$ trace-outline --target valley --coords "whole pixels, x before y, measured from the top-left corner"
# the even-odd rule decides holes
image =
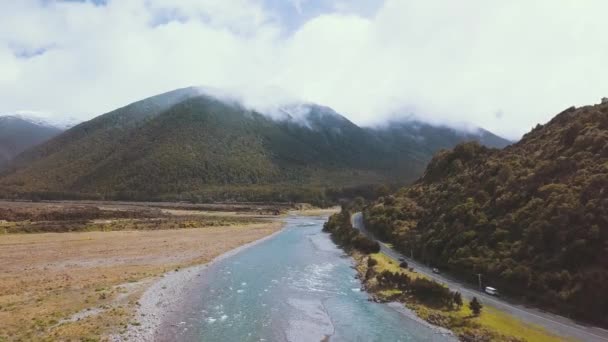
[[[221,259],[206,267],[195,267],[183,270],[184,276],[197,274],[185,285],[175,285],[168,275],[159,285],[179,299],[175,303],[157,295],[153,289],[142,296],[142,306],[138,314],[142,325],[132,327],[119,339],[130,341],[193,341],[198,340],[263,341],[351,341],[359,339],[371,341],[385,340],[406,341],[455,341],[449,332],[417,320],[411,312],[396,310],[386,305],[370,302],[366,293],[361,291],[352,262],[321,230],[327,216],[305,216],[291,215],[284,218],[285,228],[279,233],[251,247]],[[148,320],[149,309],[156,307],[145,302],[162,302],[163,312],[159,312],[160,320]]]
[[[75,126],[34,146],[24,147],[22,152],[0,167],[0,196],[11,201],[0,201],[0,243],[2,255],[0,290],[1,340],[107,340],[168,340],[175,323],[167,327],[169,307],[188,299],[181,292],[197,284],[193,274],[245,247],[277,232],[284,225],[307,227],[306,221],[314,222],[315,239],[328,239],[319,231],[324,219],[338,210],[334,206],[344,198],[359,196],[372,200],[419,176],[435,151],[472,139],[493,147],[503,147],[510,142],[481,129],[463,131],[413,120],[395,122],[389,126],[359,127],[328,107],[306,103],[287,105],[278,109],[280,115],[258,112],[234,101],[207,94],[197,87],[179,89],[139,101]],[[416,321],[412,312],[404,316],[384,306],[375,306],[378,324],[392,330],[393,336],[433,336],[434,327]],[[356,311],[369,309],[363,293],[346,297]],[[311,333],[304,328],[289,333],[303,338]],[[182,337],[183,341],[198,338],[194,328]],[[349,334],[340,330],[329,335],[338,340]],[[297,244],[302,253],[311,253],[309,244]],[[347,271],[348,263],[339,262],[340,275]],[[274,327],[275,339],[287,327]],[[397,326],[407,321],[408,331],[400,331]],[[182,320],[197,320],[199,315],[194,314]],[[378,330],[370,335],[379,338],[384,331]],[[335,250],[328,256],[339,258]],[[215,275],[203,281],[215,281]]]
[[[0,342],[608,342],[608,145],[608,1],[577,1],[231,0],[0,0]]]
[[[280,341],[314,339],[347,340],[365,333],[371,339],[383,337],[473,341],[602,340],[605,333],[601,328],[586,327],[531,309],[514,306],[470,290],[471,274],[483,275],[485,284],[497,285],[507,295],[522,302],[603,325],[603,298],[589,301],[590,288],[603,282],[604,201],[606,105],[566,110],[511,145],[488,132],[466,133],[413,121],[392,124],[386,127],[361,128],[327,107],[307,104],[283,109],[284,118],[272,118],[229,101],[201,94],[197,88],[185,88],[140,101],[79,125],[17,156],[0,174],[0,194],[10,200],[0,201],[0,293],[0,340],[91,339],[126,341],[219,339],[226,336],[241,340],[256,337]],[[334,261],[322,280],[308,274],[294,281],[293,268],[321,265],[319,253]],[[362,315],[383,329],[352,332],[341,329]],[[453,300],[457,296],[468,301],[479,296],[487,313],[476,316]],[[366,234],[356,233],[347,219],[340,223],[337,204],[359,210],[355,226]],[[373,300],[402,302],[388,305],[367,302],[368,294],[345,288],[359,282],[358,277]],[[398,267],[399,252],[415,256],[408,271]],[[419,262],[441,268],[459,280],[431,274]],[[320,228],[355,259],[351,267]],[[265,259],[278,257],[269,275],[257,280],[254,276],[267,271]],[[267,280],[279,285],[272,293],[293,306],[282,306],[270,295]],[[590,225],[590,230],[566,227],[565,222]],[[574,239],[573,245],[559,249],[565,239]],[[551,237],[549,222],[561,233]],[[241,295],[255,289],[258,299]],[[205,303],[189,301],[203,295]],[[313,337],[312,330],[326,331]]]

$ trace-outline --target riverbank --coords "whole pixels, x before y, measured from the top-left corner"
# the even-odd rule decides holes
[[[421,319],[438,327],[451,330],[462,341],[502,341],[506,342],[523,341],[563,341],[564,339],[554,335],[542,328],[528,323],[506,313],[490,308],[483,309],[476,298],[471,298],[478,302],[473,313],[470,303],[465,302],[461,293],[454,291],[424,274],[417,272],[405,262],[401,263],[381,252],[381,245],[375,248],[362,237],[361,230],[354,228],[349,211],[344,209],[339,213],[331,216],[324,226],[324,231],[331,233],[332,239],[344,249],[356,261],[356,269],[363,288],[370,296],[370,300],[381,303],[398,302],[413,312]]]
[[[158,276],[174,270],[205,263],[226,252],[279,231],[282,223],[269,216],[256,218],[211,216],[174,215],[132,205],[68,203],[9,203],[0,220],[0,341],[23,340],[99,340],[128,330],[129,326],[139,324],[133,318],[141,295],[158,280]]]
[[[350,253],[356,262],[356,268],[363,287],[370,295],[373,301],[388,303],[393,307],[404,309],[406,314],[416,316],[418,320],[422,320],[445,332],[450,331],[462,341],[503,341],[507,342],[520,341],[542,341],[551,342],[564,341],[564,339],[554,335],[539,327],[518,320],[506,314],[492,308],[484,308],[480,316],[473,315],[466,302],[463,306],[439,305],[435,302],[428,302],[407,291],[391,286],[384,286],[378,282],[377,275],[386,272],[406,275],[410,280],[421,279],[428,279],[425,275],[418,273],[413,269],[399,267],[399,265],[381,253],[366,255],[355,251]]]
[[[134,316],[134,320],[124,332],[120,334],[116,334],[110,337],[110,341],[140,341],[144,342],[154,340],[155,335],[164,318],[176,310],[183,306],[184,302],[192,299],[185,298],[184,294],[189,293],[188,287],[192,285],[192,280],[201,276],[203,271],[215,263],[237,254],[247,249],[272,238],[281,233],[283,229],[279,229],[271,234],[228,251],[216,257],[212,260],[206,263],[192,266],[186,268],[168,272],[164,274],[156,281],[147,288],[138,301],[138,308]]]

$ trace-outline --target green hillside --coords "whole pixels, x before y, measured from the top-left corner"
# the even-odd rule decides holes
[[[555,311],[608,325],[608,295],[601,290],[608,281],[608,104],[578,108],[571,108],[561,113],[545,125],[536,127],[519,142],[502,150],[489,149],[474,143],[460,144],[451,151],[440,152],[433,158],[421,179],[391,196],[384,197],[364,210],[366,225],[378,235],[409,255],[411,250],[416,258],[450,272],[472,283],[477,283],[477,274],[482,273],[485,285],[498,287],[503,293],[518,297]]]
[[[9,115],[0,117],[0,169],[21,152],[31,147],[41,143],[61,133],[61,129],[50,126],[28,121],[18,116]]]
[[[360,128],[329,108],[310,104],[298,105],[299,112],[305,109],[303,117],[291,115],[289,106],[284,109],[285,117],[278,119],[246,109],[237,103],[201,94],[196,88],[186,88],[163,94],[135,103],[74,127],[51,141],[19,156],[0,180],[0,191],[8,197],[39,196],[47,198],[83,197],[113,199],[143,199],[212,201],[217,200],[291,200],[324,201],[328,187],[338,194],[342,188],[412,180],[419,176],[437,146],[421,149],[416,144],[406,148],[387,136],[386,131]],[[451,141],[442,142],[442,147],[448,147],[472,137],[455,134]],[[426,139],[433,140],[432,132],[427,134]]]

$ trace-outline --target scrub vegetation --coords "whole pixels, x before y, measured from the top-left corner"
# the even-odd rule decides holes
[[[219,212],[214,212],[204,215],[193,215],[197,211],[170,211],[157,208],[141,207],[131,207],[121,208],[117,206],[110,208],[105,208],[90,204],[88,205],[69,203],[59,204],[41,204],[22,202],[0,202],[3,207],[0,210],[0,234],[27,233],[50,233],[95,231],[158,230],[194,228],[240,225],[264,222],[255,216],[241,215],[223,215]]]

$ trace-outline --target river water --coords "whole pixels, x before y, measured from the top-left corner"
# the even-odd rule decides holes
[[[360,282],[355,278],[356,272],[352,267],[354,262],[335,246],[327,234],[321,232],[325,217],[297,217],[287,217],[285,230],[272,238],[216,263],[206,269],[186,295],[192,300],[163,324],[161,339],[177,341],[321,341],[325,339],[331,341],[445,341],[450,340],[429,327],[398,312],[386,305],[368,301],[368,295],[360,290]]]

